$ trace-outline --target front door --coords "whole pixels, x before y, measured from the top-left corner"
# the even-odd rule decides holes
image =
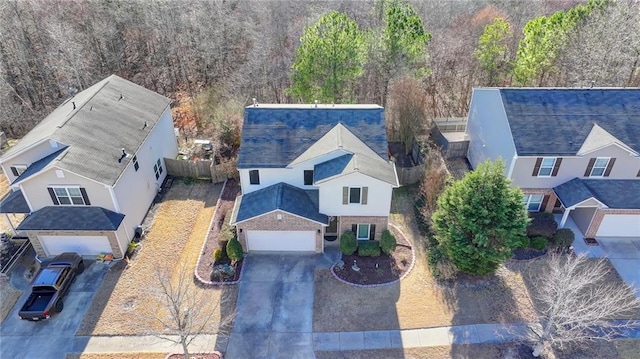
[[[337,236],[338,232],[337,228],[338,218],[337,216],[330,216],[329,219],[329,224],[326,228],[325,232],[325,236]]]

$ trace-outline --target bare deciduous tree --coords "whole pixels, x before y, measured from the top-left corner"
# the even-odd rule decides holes
[[[425,93],[420,83],[416,80],[409,78],[404,78],[392,84],[390,93],[389,116],[389,127],[392,133],[390,137],[398,140],[404,144],[405,153],[410,153],[412,149],[414,138],[426,121],[425,112]]]
[[[220,300],[213,299],[207,290],[197,287],[193,282],[191,272],[183,264],[174,275],[167,269],[158,269],[156,273],[157,285],[156,298],[160,306],[150,324],[150,334],[162,339],[181,345],[183,349],[184,358],[189,358],[189,346],[199,335],[213,330],[219,335],[231,322],[233,316],[224,312],[222,308],[225,303],[224,295]],[[219,312],[220,319],[216,320]]]
[[[545,350],[555,347],[562,348],[566,345],[598,340],[610,341],[624,329],[637,326],[638,322],[618,319],[627,318],[640,308],[640,299],[626,286],[616,281],[610,281],[610,277],[613,273],[607,259],[589,259],[582,255],[563,256],[559,255],[550,255],[546,266],[534,279],[535,290],[534,299],[540,307],[540,328],[531,328],[537,339],[533,353],[536,358]]]

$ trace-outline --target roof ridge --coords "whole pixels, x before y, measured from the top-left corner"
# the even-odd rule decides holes
[[[104,81],[104,83],[98,88],[97,88],[95,92],[80,105],[73,110],[67,119],[59,125],[55,127],[60,128],[67,124],[67,122],[71,120],[81,109],[99,93],[111,80],[113,76],[116,76],[113,74],[102,81]],[[73,97],[67,101],[67,102],[75,97],[75,94],[74,97]]]

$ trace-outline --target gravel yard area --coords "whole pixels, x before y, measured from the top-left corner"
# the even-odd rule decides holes
[[[222,185],[206,183],[185,184],[177,179],[159,206],[152,225],[141,243],[142,247],[130,262],[122,261],[116,264],[111,268],[86,315],[77,335],[138,335],[161,329],[151,325],[151,318],[165,315],[155,296],[158,270],[172,270],[173,280],[177,279],[180,269],[184,265],[189,273],[193,273],[205,236],[208,232],[209,226]],[[192,290],[205,293],[212,306],[220,300],[222,304],[216,311],[214,319],[204,332],[213,333],[218,331],[217,323],[234,311],[238,290],[233,286],[221,288],[201,288],[193,284]]]
[[[11,310],[22,294],[22,291],[17,290],[12,287],[10,283],[8,278],[0,277],[0,322],[4,321],[7,316]]]
[[[90,353],[88,354],[67,354],[65,359],[165,359],[168,354],[166,353],[94,353]]]

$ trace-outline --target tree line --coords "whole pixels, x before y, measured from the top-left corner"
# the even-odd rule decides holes
[[[604,0],[528,2],[505,0],[416,1],[394,0],[336,1],[283,1],[199,0],[188,2],[165,0],[154,1],[34,0],[1,1],[0,7],[0,125],[9,137],[20,138],[68,96],[68,87],[83,89],[113,73],[167,96],[188,98],[195,122],[194,133],[207,134],[235,127],[243,107],[256,97],[260,102],[345,102],[376,103],[394,108],[393,99],[403,98],[408,88],[420,96],[411,103],[419,103],[426,117],[466,116],[472,86],[639,86],[640,14],[637,2]]]

